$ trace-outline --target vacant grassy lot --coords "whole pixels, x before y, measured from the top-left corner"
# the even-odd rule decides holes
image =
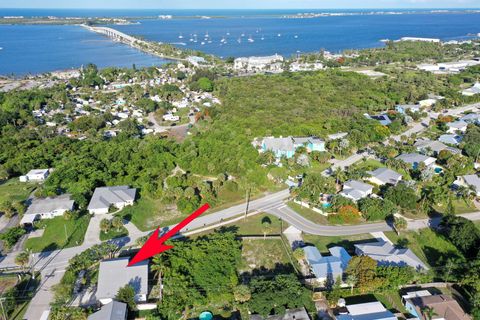
[[[89,215],[85,215],[75,220],[66,220],[62,217],[58,217],[50,219],[41,220],[38,225],[38,228],[45,228],[44,234],[41,237],[28,239],[25,244],[26,248],[30,249],[34,252],[39,252],[55,250],[64,247],[71,247],[80,245],[83,242],[85,233],[89,223],[90,217]]]
[[[102,231],[100,233],[100,240],[103,241],[109,240],[111,239],[123,237],[128,236],[128,230],[124,227],[117,229],[112,227],[107,233],[106,233]]]
[[[461,214],[474,212],[479,210],[475,207],[475,206],[473,202],[469,200],[469,201],[465,202],[464,200],[456,199],[457,200],[453,200],[453,205],[455,209],[455,214]],[[438,212],[444,214],[447,207],[447,204],[445,204],[441,206],[434,206],[434,209]]]
[[[327,217],[322,215],[321,214],[297,204],[292,201],[291,201],[287,203],[289,207],[305,218],[315,223],[324,225],[328,225],[329,223]]]
[[[239,269],[239,273],[260,271],[273,270],[277,268],[284,268],[287,266],[291,266],[286,250],[280,239],[243,239],[242,244],[242,259],[238,269]]]
[[[423,229],[418,232],[410,231],[404,232],[403,231],[399,237],[395,232],[385,232],[388,238],[394,243],[405,245],[409,248],[422,260],[431,266],[440,266],[444,264],[448,258],[462,257],[462,255],[457,248],[441,235],[430,229]]]
[[[305,243],[316,246],[321,253],[329,253],[328,248],[336,246],[340,246],[345,248],[349,253],[354,254],[354,244],[361,243],[377,241],[369,234],[363,234],[351,236],[332,236],[328,237],[312,235],[304,234],[303,236]]]
[[[0,184],[0,203],[4,203],[6,201],[16,202],[21,201],[25,201],[31,193],[39,184],[33,183],[29,183],[19,182],[18,178],[14,178]]]

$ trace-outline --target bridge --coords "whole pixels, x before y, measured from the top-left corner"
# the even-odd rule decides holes
[[[104,35],[110,38],[115,41],[124,43],[130,45],[134,45],[135,43],[140,44],[147,44],[147,42],[136,38],[127,34],[121,32],[117,30],[107,27],[96,27],[84,25],[84,27],[91,31]]]

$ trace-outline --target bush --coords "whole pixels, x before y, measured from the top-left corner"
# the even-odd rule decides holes
[[[9,228],[5,233],[1,234],[0,235],[0,239],[3,240],[4,246],[8,249],[9,249],[15,245],[18,241],[26,232],[22,227],[12,227],[14,228]]]

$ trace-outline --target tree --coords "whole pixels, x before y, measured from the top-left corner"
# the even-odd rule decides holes
[[[395,230],[399,233],[401,231],[406,229],[408,225],[407,221],[404,218],[400,217],[395,217],[394,220],[394,224]]]
[[[301,248],[296,248],[293,252],[293,254],[294,258],[298,261],[305,259],[305,253],[303,249]]]
[[[264,239],[266,239],[266,235],[271,231],[272,227],[272,223],[270,218],[268,217],[264,217],[262,220],[262,228],[264,235]]]
[[[209,79],[205,77],[202,77],[197,81],[199,89],[203,91],[210,92],[212,92],[214,88],[213,82]]]
[[[15,263],[20,266],[21,266],[23,271],[24,271],[25,266],[27,266],[29,262],[30,258],[30,253],[27,251],[23,251],[17,255],[15,259]]]
[[[369,220],[367,221],[383,220],[385,219],[394,213],[396,209],[394,205],[391,201],[387,200],[383,200],[376,198],[364,198],[359,201],[359,207],[365,219]]]
[[[113,217],[111,221],[111,225],[118,231],[123,227],[123,223],[122,218],[121,218],[117,216]]]
[[[123,287],[119,289],[115,298],[119,301],[127,304],[129,309],[133,311],[134,310],[136,310],[135,294],[135,290],[134,289],[131,285],[128,284]]]
[[[432,320],[434,316],[438,315],[434,309],[432,307],[426,306],[427,307],[423,307],[421,310],[422,313],[426,319],[427,320]]]
[[[347,276],[346,283],[350,286],[351,290],[351,294],[353,294],[353,289],[357,282],[357,278],[356,278],[355,274],[351,274]]]
[[[416,208],[416,204],[418,200],[418,197],[413,189],[402,183],[390,188],[386,191],[384,199],[388,200],[403,209],[409,210],[413,210]]]
[[[108,233],[111,227],[111,221],[105,218],[100,221],[100,228],[104,233]]]
[[[377,262],[373,259],[367,256],[354,256],[350,261],[347,267],[346,271],[347,275],[355,277],[357,281],[356,283],[360,290],[364,292],[372,288],[375,288],[377,283],[376,280],[376,274]]]
[[[239,285],[235,287],[233,292],[235,300],[236,301],[242,303],[248,302],[251,298],[251,293],[249,287],[245,285]]]
[[[22,227],[15,227],[7,229],[7,231],[2,234],[0,234],[0,239],[4,241],[3,242],[4,246],[8,249],[12,248],[20,239],[26,232]]]

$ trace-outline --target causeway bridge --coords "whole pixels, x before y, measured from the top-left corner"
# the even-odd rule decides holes
[[[130,45],[134,45],[135,43],[140,44],[147,44],[147,42],[136,38],[112,28],[106,27],[96,27],[84,25],[84,27],[91,31],[104,35],[110,38],[115,41],[124,43]]]

